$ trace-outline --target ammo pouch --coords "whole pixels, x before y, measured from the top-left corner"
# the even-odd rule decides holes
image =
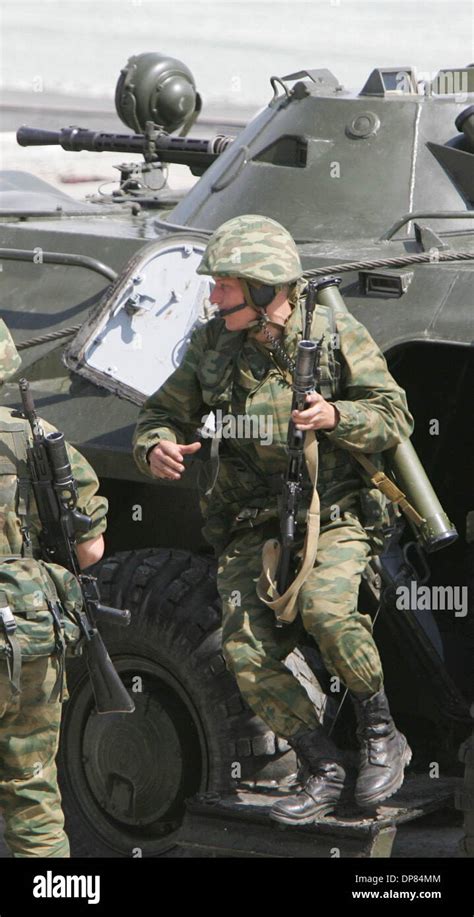
[[[234,531],[251,527],[259,521],[264,522],[269,516],[278,516],[277,495],[282,490],[282,475],[278,475],[278,484],[273,495],[269,490],[267,483],[253,466],[243,458],[229,455],[226,450],[225,441],[218,440],[214,457],[200,465],[198,483],[201,512],[206,521],[202,532],[207,541],[212,545],[217,555],[224,549]],[[244,507],[246,512],[242,513]]]
[[[80,638],[80,630],[73,620],[73,612],[82,609],[82,598],[80,588],[74,576],[62,567],[28,557],[0,556],[0,657],[4,656],[8,667],[11,690],[13,697],[21,692],[21,660],[35,657],[56,655],[58,659],[58,676],[50,698],[50,703],[63,698],[64,674],[64,659],[66,651],[74,649]]]

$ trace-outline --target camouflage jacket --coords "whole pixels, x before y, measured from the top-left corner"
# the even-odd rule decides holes
[[[159,390],[146,401],[140,412],[134,438],[134,455],[139,468],[150,475],[147,457],[148,451],[162,439],[183,443],[197,440],[196,431],[209,411],[221,410],[223,416],[254,419],[246,425],[223,427],[219,472],[212,493],[201,501],[207,524],[202,532],[218,551],[225,545],[229,533],[248,519],[256,524],[255,508],[261,521],[277,513],[277,494],[281,489],[281,475],[287,464],[286,443],[292,395],[288,374],[268,347],[256,341],[254,331],[227,332],[224,319],[216,318],[194,332],[182,363]],[[373,463],[382,468],[380,453],[412,435],[413,424],[404,393],[389,373],[384,357],[366,329],[348,312],[333,315],[330,309],[318,305],[313,318],[312,339],[319,339],[324,332],[321,364],[323,397],[333,397],[341,419],[333,431],[321,434],[319,446],[320,462],[318,483],[323,523],[335,504],[342,510],[356,512],[366,525],[378,525],[385,515],[385,498],[370,486],[350,452],[370,453]],[[294,358],[304,325],[304,302],[301,294],[284,330],[282,343],[287,353]],[[302,521],[310,498],[310,486],[308,481],[302,504]]]
[[[0,605],[8,605],[14,613],[19,612],[34,621],[35,628],[20,625],[20,644],[24,635],[22,652],[27,654],[48,652],[47,646],[54,638],[47,601],[59,598],[66,610],[79,609],[82,604],[79,587],[73,575],[59,565],[42,562],[38,536],[41,529],[36,504],[27,472],[26,451],[29,426],[21,417],[14,417],[11,408],[0,407]],[[107,499],[96,495],[99,481],[89,463],[69,444],[67,449],[73,473],[78,484],[79,496],[78,508],[92,517],[93,525],[88,534],[77,537],[79,543],[96,537],[106,529]],[[26,521],[32,547],[25,551],[21,528],[23,517]],[[45,433],[53,432],[55,428],[41,420]]]

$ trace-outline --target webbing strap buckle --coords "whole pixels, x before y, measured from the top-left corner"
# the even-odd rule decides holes
[[[9,606],[5,606],[0,609],[0,616],[5,631],[8,636],[13,635],[17,628],[16,620]]]
[[[235,522],[250,521],[254,520],[258,515],[260,510],[257,508],[246,507],[241,510],[235,518]]]
[[[25,548],[28,549],[31,547],[31,539],[28,526],[26,524],[20,526],[20,531],[22,536],[22,540]]]

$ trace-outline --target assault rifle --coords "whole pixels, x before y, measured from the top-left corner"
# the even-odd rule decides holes
[[[28,381],[23,379],[19,382],[24,414],[31,427],[33,443],[27,450],[28,467],[41,525],[40,543],[44,560],[59,564],[67,569],[76,577],[82,591],[83,609],[75,613],[74,617],[83,637],[86,661],[91,681],[98,713],[134,712],[134,705],[115,669],[97,627],[97,618],[127,626],[130,621],[130,612],[101,605],[96,576],[81,574],[76,547],[76,536],[88,532],[92,525],[92,519],[77,508],[77,485],[73,475],[66,449],[64,434],[57,431],[45,435],[38,418]]]
[[[278,591],[280,596],[285,593],[291,580],[291,554],[294,543],[297,524],[297,515],[302,492],[303,473],[305,465],[304,453],[305,431],[297,430],[290,416],[287,441],[288,460],[286,473],[284,478],[282,508],[280,516],[281,549],[276,578]],[[319,377],[319,367],[321,352],[322,338],[317,342],[309,340],[317,292],[316,286],[310,280],[308,287],[306,306],[305,340],[299,341],[292,386],[293,392],[291,411],[303,411],[308,394],[316,390]]]

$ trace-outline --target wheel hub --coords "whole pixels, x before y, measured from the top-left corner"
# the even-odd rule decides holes
[[[85,728],[83,747],[83,764],[92,791],[107,813],[127,824],[146,825],[164,817],[179,793],[183,777],[183,763],[180,740],[171,715],[159,701],[157,697],[149,694],[141,694],[134,697],[136,709],[132,716],[119,714],[105,718],[96,714],[91,715]]]

